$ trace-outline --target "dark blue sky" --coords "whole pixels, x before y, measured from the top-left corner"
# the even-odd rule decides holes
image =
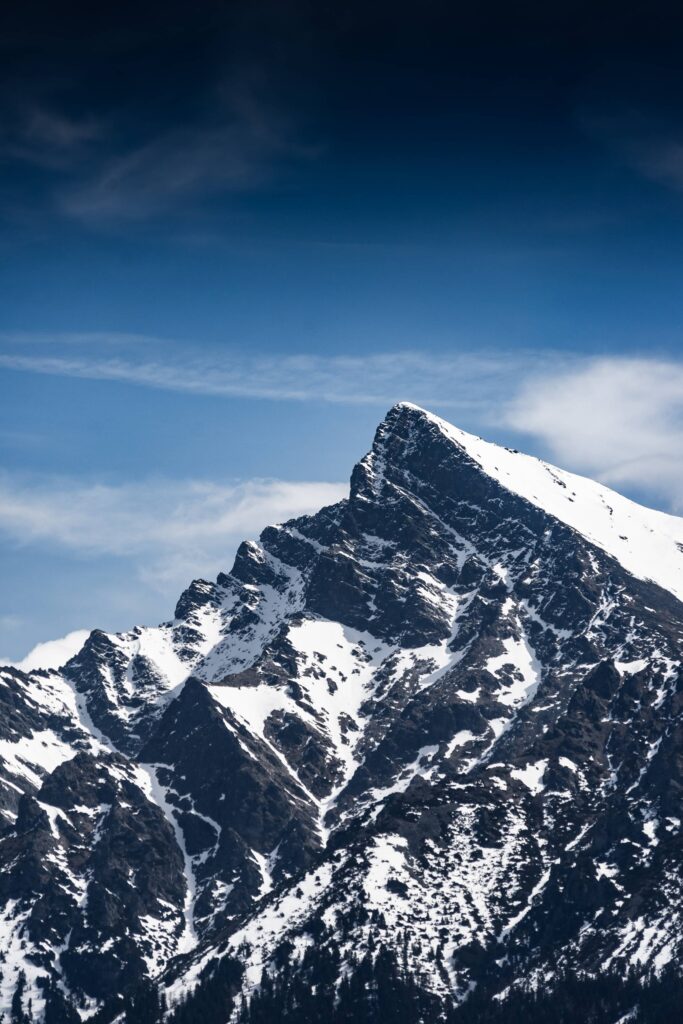
[[[0,48],[0,342],[2,475],[0,479],[0,541],[10,582],[0,609],[0,654],[15,657],[37,639],[81,626],[121,627],[139,618],[162,618],[186,575],[226,568],[237,537],[321,497],[311,484],[343,482],[389,403],[405,397],[431,406],[464,427],[555,459],[663,507],[679,508],[677,452],[681,441],[683,288],[683,18],[672,3],[631,10],[609,4],[514,5],[271,3],[21,4],[6,13]],[[207,544],[186,523],[202,516],[197,484],[216,487],[225,527]],[[156,544],[131,517],[143,505],[168,511],[168,536]],[[294,489],[284,498],[271,481],[289,481]]]
[[[560,345],[588,351],[675,346],[683,309],[679,277],[683,218],[681,126],[683,19],[661,4],[638,12],[603,4],[526,5],[522,14],[509,5],[389,4],[251,3],[120,4],[99,12],[90,5],[17,4],[0,44],[3,72],[0,192],[4,329],[28,331],[113,331],[286,351],[389,349],[417,345]]]

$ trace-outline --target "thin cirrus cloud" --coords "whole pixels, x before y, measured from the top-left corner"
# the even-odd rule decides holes
[[[45,351],[25,353],[14,344],[14,350],[0,354],[0,368],[18,371],[113,382],[164,390],[213,396],[385,406],[408,397],[420,404],[451,408],[483,417],[488,421],[510,393],[510,380],[523,379],[544,369],[570,365],[570,357],[534,351],[444,354],[422,351],[401,351],[352,356],[271,355],[253,358],[234,352],[193,354],[164,344],[164,360],[153,357],[153,346],[165,343],[148,338],[147,351],[122,356],[102,351],[92,357],[71,351],[54,354]],[[91,338],[100,349],[105,339],[99,334]],[[145,349],[144,339],[135,338],[134,348]],[[82,346],[88,345],[88,336],[77,336]]]
[[[193,195],[245,190],[257,187],[269,178],[273,162],[286,148],[274,132],[268,139],[243,122],[216,127],[196,128],[166,133],[107,161],[88,179],[73,184],[61,192],[57,202],[62,213],[83,220],[141,219],[156,214],[173,202]]]
[[[215,89],[203,113],[183,124],[153,125],[136,137],[124,132],[125,117],[115,111],[99,118],[74,116],[65,112],[36,105],[16,112],[4,133],[6,158],[59,174],[50,180],[54,208],[63,215],[89,223],[140,220],[177,208],[183,201],[257,189],[269,182],[288,161],[310,160],[319,150],[301,138],[290,116],[265,97],[257,75],[245,74]]]
[[[683,138],[663,139],[640,149],[634,159],[636,166],[645,175],[653,180],[660,182],[678,191],[683,190]]]
[[[683,133],[679,121],[665,116],[657,109],[636,102],[625,108],[618,106],[585,110],[578,114],[577,119],[579,125],[586,135],[605,149],[620,163],[625,165],[638,175],[653,182],[677,191],[683,190]]]
[[[267,77],[257,68],[240,68],[229,79],[216,81],[197,104],[197,108],[183,118],[169,117],[160,112],[146,119],[141,113],[137,119],[127,105],[102,108],[95,116],[65,109],[62,96],[17,101],[12,95],[0,103],[0,139],[6,164],[27,164],[43,173],[42,185],[49,208],[60,215],[92,225],[110,226],[181,211],[185,205],[219,195],[257,190],[274,180],[289,163],[307,162],[318,155],[321,147],[305,138],[296,117],[285,107]]]
[[[255,537],[265,525],[309,513],[339,500],[348,493],[348,484],[329,482],[250,480],[228,485],[189,480],[151,480],[119,485],[89,484],[64,478],[25,481],[7,472],[0,477],[0,532],[11,542],[22,545],[43,544],[91,557],[109,556],[134,560],[140,580],[167,596],[198,572],[214,576],[219,568],[228,568],[237,544],[246,537]]]
[[[61,112],[37,105],[32,105],[17,112],[3,132],[4,151],[5,159],[29,164],[45,170],[63,172],[75,167],[86,158],[92,145],[103,141],[106,136],[106,125],[94,118],[75,118]]]

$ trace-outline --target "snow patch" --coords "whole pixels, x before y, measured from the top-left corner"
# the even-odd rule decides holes
[[[542,759],[536,762],[528,764],[522,769],[512,769],[510,772],[511,777],[521,781],[530,791],[534,796],[543,791],[544,787],[543,780],[548,763],[548,759]]]

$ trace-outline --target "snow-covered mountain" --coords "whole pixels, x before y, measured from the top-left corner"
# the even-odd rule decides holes
[[[353,469],[349,498],[312,516],[266,529],[258,542],[241,545],[231,573],[190,584],[169,623],[115,635],[94,631],[61,670],[0,670],[0,1011],[41,1021],[155,1021],[163,1012],[182,1022],[454,1020],[532,1019],[530,987],[548,999],[574,985],[599,986],[606,1022],[666,1001],[676,985],[683,954],[682,734],[683,520],[645,509],[595,483],[464,433],[415,406],[401,403],[379,425],[372,449]]]

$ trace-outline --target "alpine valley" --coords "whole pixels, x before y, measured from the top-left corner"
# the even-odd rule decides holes
[[[683,1001],[683,520],[641,507],[602,486],[462,432],[412,404],[392,407],[376,433],[372,449],[352,470],[349,498],[314,515],[265,529],[258,543],[241,544],[231,573],[193,582],[180,597],[172,621],[119,634],[96,631],[60,670],[0,670],[0,1008],[6,1022],[170,1024],[397,1024],[676,1021]]]

